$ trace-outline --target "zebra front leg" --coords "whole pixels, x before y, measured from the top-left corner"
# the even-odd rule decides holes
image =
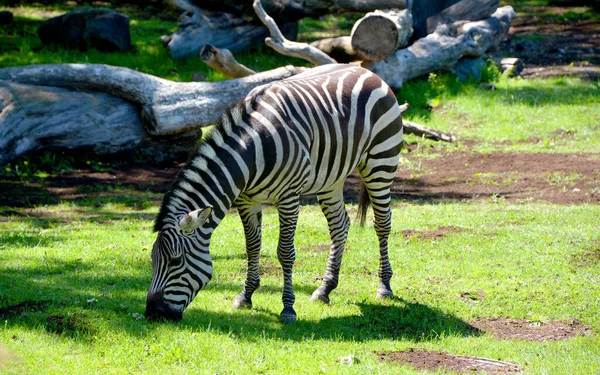
[[[245,235],[247,258],[247,275],[243,291],[234,299],[232,308],[235,310],[241,308],[252,308],[252,295],[260,285],[259,266],[259,259],[261,244],[261,226],[262,220],[261,205],[258,203],[240,200],[239,199],[236,203],[244,229]]]
[[[279,215],[280,227],[280,232],[277,250],[278,259],[282,267],[284,280],[283,293],[282,295],[283,309],[280,315],[281,323],[288,324],[296,322],[296,313],[293,307],[295,300],[292,285],[292,277],[293,265],[295,260],[294,237],[299,211],[298,195],[279,202],[277,206]]]
[[[326,270],[320,287],[314,291],[310,299],[312,302],[321,301],[327,304],[330,302],[329,295],[331,291],[337,287],[342,258],[350,224],[350,220],[344,206],[343,197],[343,185],[333,191],[327,193],[319,194],[318,197],[321,208],[327,220],[332,244],[330,248],[329,256]]]

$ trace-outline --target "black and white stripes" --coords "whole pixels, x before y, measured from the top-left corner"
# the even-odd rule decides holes
[[[391,227],[390,188],[394,178],[402,140],[401,113],[394,95],[386,84],[374,74],[362,68],[344,65],[326,65],[289,79],[255,89],[240,103],[224,114],[221,121],[181,173],[170,192],[166,194],[155,225],[158,236],[152,251],[153,277],[147,301],[146,316],[180,319],[185,308],[210,279],[213,270],[208,246],[213,231],[233,204],[237,206],[244,227],[248,261],[247,276],[243,291],[234,301],[234,308],[252,307],[251,297],[259,285],[259,255],[261,244],[261,203],[272,203],[277,207],[280,219],[280,236],[277,251],[284,277],[282,322],[287,323],[295,321],[292,269],[295,260],[294,237],[301,194],[316,194],[328,222],[332,245],[322,285],[313,293],[312,300],[329,301],[329,293],[337,286],[341,260],[350,222],[343,203],[343,182],[351,172],[358,171],[374,210],[375,229],[379,238],[381,282],[377,293],[379,297],[391,296],[390,280],[392,273],[388,258],[387,242]]]

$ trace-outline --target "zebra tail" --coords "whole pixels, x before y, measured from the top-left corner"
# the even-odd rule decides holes
[[[361,180],[359,197],[357,213],[357,219],[361,227],[365,227],[364,226],[366,220],[367,210],[370,203],[370,199],[367,190],[363,181]]]

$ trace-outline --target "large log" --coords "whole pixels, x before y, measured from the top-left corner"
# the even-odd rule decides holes
[[[378,10],[368,13],[354,24],[351,34],[351,45],[353,49],[362,60],[367,61],[379,61],[391,55],[398,49],[406,46],[409,39],[413,32],[412,24],[413,22],[411,13],[407,10],[389,9],[387,10]]]
[[[163,36],[163,40],[172,57],[178,59],[189,57],[197,55],[205,44],[210,44],[218,48],[224,48],[236,53],[262,43],[265,37],[269,36],[269,31],[259,20],[254,11],[252,1],[242,0],[170,0],[174,5],[184,11],[179,20],[180,27],[174,34]],[[317,17],[332,13],[359,12],[367,12],[379,9],[398,8],[402,9],[406,7],[406,0],[375,0],[371,1],[357,0],[304,0],[300,2],[293,0],[263,0],[262,3],[266,10],[280,26],[283,33],[288,40],[295,40],[297,32],[297,21],[305,17]]]
[[[433,33],[440,24],[449,24],[458,21],[477,21],[488,17],[496,11],[499,5],[499,0],[460,0],[460,1],[444,9],[438,13],[428,17],[425,22],[427,34]]]
[[[293,76],[299,72],[298,68],[287,66],[241,78],[218,82],[174,82],[128,69],[98,64],[58,64],[54,65],[33,65],[0,69],[0,80],[4,80],[35,85],[64,87],[105,92],[141,105],[143,117],[148,131],[151,135],[164,135],[180,133],[202,126],[206,126],[215,123],[224,111],[240,100],[253,88],[263,84]]]
[[[445,69],[451,69],[461,57],[468,56],[474,57],[483,55],[487,50],[498,45],[506,36],[512,20],[516,15],[511,5],[499,8],[490,18],[475,22],[457,22],[451,25],[442,25],[432,34],[420,39],[407,48],[399,50],[393,55],[384,60],[367,64],[366,67],[377,74],[391,86],[398,89],[406,81],[436,70]]]
[[[29,152],[47,149],[74,150],[88,150],[100,155],[117,153],[132,150],[159,160],[164,156],[173,157],[187,153],[195,142],[197,131],[188,132],[178,137],[151,137],[145,130],[138,106],[123,99],[104,93],[91,91],[87,92],[61,88],[26,85],[0,80],[0,165],[4,165],[19,156]]]
[[[30,151],[48,148],[71,149],[92,149],[100,153],[109,153],[137,149],[178,151],[189,146],[199,128],[215,123],[225,110],[243,98],[252,88],[292,76],[305,68],[284,67],[233,80],[218,82],[198,82],[182,83],[170,81],[124,68],[103,65],[60,64],[56,65],[38,65],[0,69],[0,165]],[[174,139],[183,143],[180,148],[175,146]],[[57,86],[74,89],[69,91],[51,86]],[[18,85],[14,82],[36,86]],[[79,90],[94,90],[83,93]]]

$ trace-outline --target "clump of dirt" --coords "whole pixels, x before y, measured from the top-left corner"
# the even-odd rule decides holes
[[[480,330],[491,334],[495,339],[501,339],[535,341],[553,341],[562,340],[582,335],[588,335],[592,333],[591,329],[575,319],[567,323],[555,320],[546,322],[532,322],[528,320],[503,318],[487,318],[478,320],[469,323]]]
[[[53,333],[72,335],[78,333],[89,333],[91,329],[87,316],[83,314],[73,313],[75,314],[63,315],[49,315],[46,319],[46,330]]]
[[[435,351],[429,351],[418,349],[410,349],[405,351],[386,353],[379,353],[378,357],[380,361],[405,364],[409,365],[418,370],[433,371],[443,370],[469,374],[477,372],[482,372],[495,375],[520,373],[522,370],[518,365],[508,362],[484,358],[457,355]]]
[[[483,290],[479,290],[476,292],[464,292],[460,294],[459,299],[469,303],[478,303],[483,300],[485,299],[485,294]]]
[[[402,235],[404,239],[409,239],[413,237],[416,237],[422,240],[434,239],[438,239],[443,237],[447,234],[452,233],[458,233],[462,231],[462,228],[457,227],[453,226],[445,226],[429,231],[423,231],[407,229],[402,231]]]
[[[52,302],[47,300],[40,301],[27,301],[17,304],[1,308],[0,309],[0,318],[7,318],[44,310]]]

